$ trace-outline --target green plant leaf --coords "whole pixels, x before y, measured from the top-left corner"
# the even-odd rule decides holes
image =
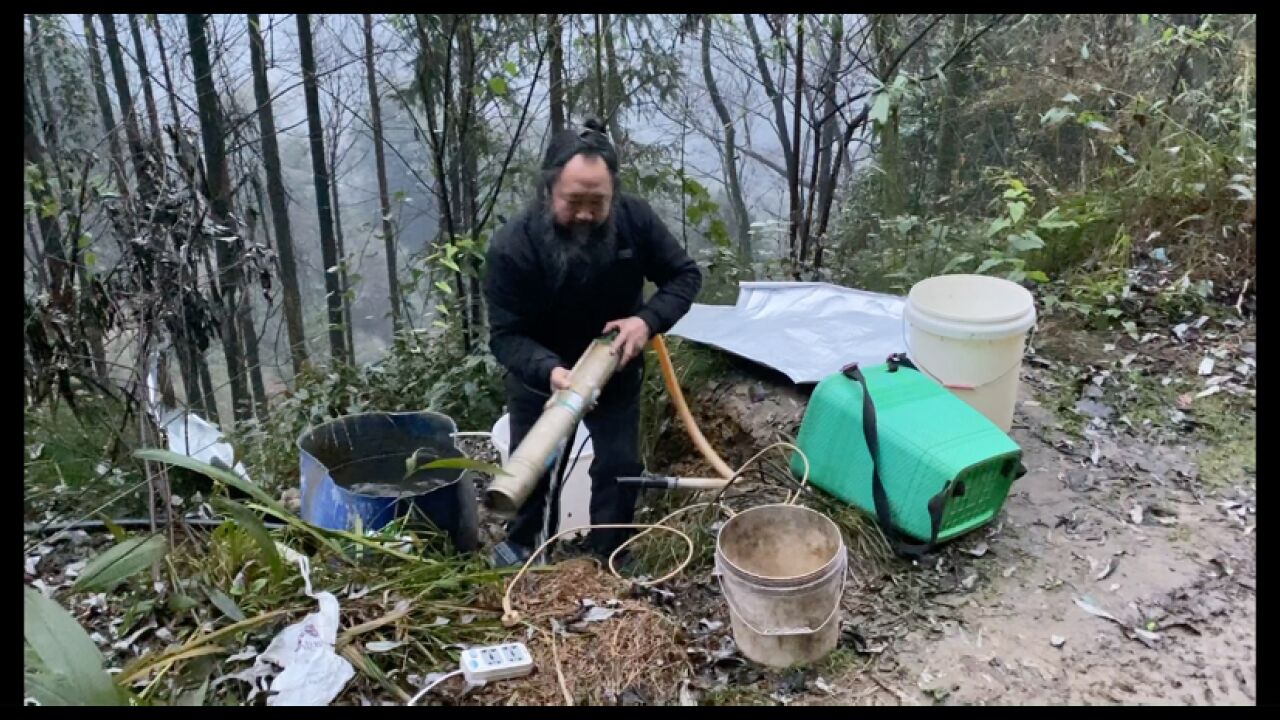
[[[992,222],[986,233],[986,237],[992,237],[1001,231],[1010,227],[1010,222],[1008,218],[1001,217]]]
[[[971,253],[961,253],[949,261],[944,267],[941,272],[941,274],[946,274],[951,272],[963,264],[970,262],[975,258]]]
[[[1042,271],[1037,270],[1026,272],[1026,277],[1038,283],[1047,283],[1051,279]]]
[[[215,588],[206,588],[205,593],[211,602],[226,616],[234,622],[243,622],[246,618],[243,612],[233,600],[219,589]]]
[[[153,448],[139,450],[134,453],[135,458],[160,462],[185,468],[204,475],[243,492],[264,505],[281,512],[287,512],[280,504],[262,489],[229,470],[225,470],[184,455],[167,450]]]
[[[406,476],[418,471],[444,469],[469,470],[484,473],[490,475],[507,475],[500,466],[493,464],[462,457],[438,459],[419,465],[418,454],[416,450],[406,461]]]
[[[110,592],[127,579],[148,568],[167,553],[168,549],[166,537],[158,534],[148,537],[138,537],[129,539],[94,557],[87,565],[72,587],[72,592]]]
[[[24,690],[43,705],[88,706],[117,706],[125,704],[123,694],[103,668],[103,657],[86,632],[61,605],[43,596],[38,590],[28,586],[24,588],[23,610],[24,632]]]
[[[890,99],[887,92],[880,92],[877,95],[869,114],[869,118],[874,122],[882,124],[887,122],[890,106]]]
[[[1005,262],[1006,258],[989,258],[979,265],[974,274],[982,274],[995,267]]]
[[[278,580],[282,577],[284,568],[275,543],[266,527],[256,513],[242,504],[230,499],[216,498],[215,505],[233,518],[237,525],[247,532],[261,550],[270,568],[273,578]]]
[[[513,62],[507,61],[503,66],[505,72],[509,75],[513,76],[518,74],[518,69],[517,65]]]
[[[494,76],[489,79],[488,86],[491,92],[496,95],[501,96],[505,95],[507,91],[507,83],[506,79],[500,76]]]
[[[443,281],[436,281],[433,285],[443,293],[447,295],[452,295],[453,293],[452,287],[447,283]]]
[[[104,515],[101,518],[104,526],[112,536],[117,543],[127,540],[127,532],[120,526]]]
[[[1045,244],[1043,240],[1033,232],[1029,230],[1023,233],[1011,235],[1009,239],[1012,248],[1020,252],[1026,252],[1043,248]]]
[[[1021,221],[1026,212],[1026,204],[1020,201],[1008,203],[1007,207],[1010,219],[1015,224]]]

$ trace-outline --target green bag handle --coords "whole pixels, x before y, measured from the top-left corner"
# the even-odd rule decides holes
[[[930,521],[930,539],[924,543],[913,542],[893,520],[888,497],[879,473],[878,440],[875,407],[864,376],[854,362],[842,369],[842,375],[861,384],[863,401],[863,435],[872,460],[872,488],[875,509],[879,525],[896,553],[909,559],[919,559],[935,548],[945,505],[952,491],[952,482],[948,482],[941,491],[930,499],[928,506]],[[895,354],[888,358],[890,372],[897,372],[901,366],[919,372],[915,365],[903,354]]]

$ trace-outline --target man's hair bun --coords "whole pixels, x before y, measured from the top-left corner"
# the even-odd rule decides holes
[[[592,117],[594,118],[589,118],[584,121],[583,126],[588,129],[603,133],[606,131],[604,123],[600,119]]]

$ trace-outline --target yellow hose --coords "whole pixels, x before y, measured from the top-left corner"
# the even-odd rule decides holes
[[[652,338],[652,345],[658,357],[667,390],[678,414],[690,438],[696,447],[719,475],[728,480],[734,476],[734,472],[730,467],[714,450],[701,432],[690,411],[676,376],[665,340],[660,334]]]

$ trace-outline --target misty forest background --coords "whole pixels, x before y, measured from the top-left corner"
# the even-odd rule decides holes
[[[146,415],[150,370],[164,406],[190,409],[227,431],[255,481],[274,490],[297,484],[296,437],[309,425],[352,412],[432,409],[452,415],[463,430],[486,430],[501,412],[500,372],[488,352],[484,301],[479,292],[486,242],[532,195],[542,149],[550,132],[595,115],[606,119],[622,160],[624,189],[647,197],[707,272],[701,303],[733,303],[740,280],[820,280],[896,294],[934,273],[974,272],[1004,276],[1034,288],[1044,316],[1086,327],[1129,329],[1154,321],[1126,305],[1133,268],[1156,261],[1177,269],[1160,297],[1171,315],[1217,300],[1231,304],[1254,289],[1256,25],[1253,15],[26,15],[24,82],[24,393],[28,521],[120,513],[152,503],[182,504],[182,488],[158,487],[131,450],[159,443]]]

